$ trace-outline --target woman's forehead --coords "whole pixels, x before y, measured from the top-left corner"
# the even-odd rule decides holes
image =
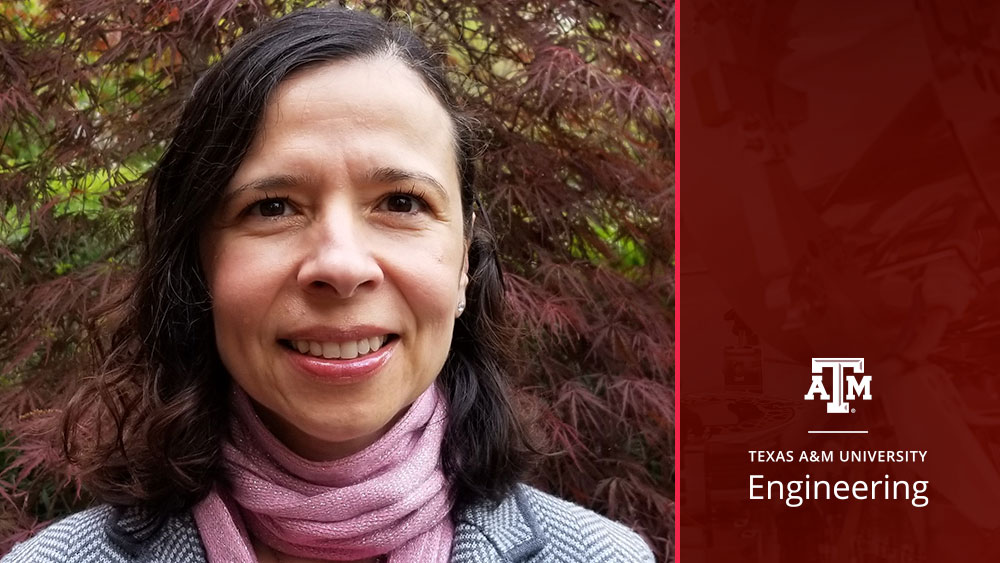
[[[318,121],[330,125],[344,124],[353,127],[388,128],[419,136],[423,142],[430,140],[442,140],[452,143],[450,115],[418,73],[397,57],[385,55],[381,56],[334,61],[310,67],[295,73],[278,85],[265,108],[261,124],[263,130],[282,122],[312,123]]]
[[[340,159],[363,162],[367,168],[386,166],[414,169],[436,177],[441,184],[459,190],[454,134],[450,116],[419,75],[396,57],[385,56],[332,62],[308,68],[294,74],[277,87],[266,106],[248,154],[233,180],[246,181],[266,170],[271,172],[280,163],[282,167],[294,166],[296,160],[315,167],[321,162],[332,163]]]

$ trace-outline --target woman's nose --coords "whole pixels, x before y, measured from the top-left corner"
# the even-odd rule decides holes
[[[310,292],[319,292],[342,298],[349,298],[366,286],[374,287],[382,282],[383,273],[366,236],[361,231],[358,219],[341,214],[314,223],[309,229],[309,233],[302,242],[308,246],[297,277],[300,286]]]

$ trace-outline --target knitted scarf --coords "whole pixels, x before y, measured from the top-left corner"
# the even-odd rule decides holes
[[[230,486],[227,491],[218,486],[193,511],[210,563],[228,562],[257,563],[247,532],[274,550],[290,555],[336,561],[363,559],[388,554],[391,563],[448,561],[454,531],[451,523],[449,485],[440,468],[440,449],[446,421],[446,403],[434,385],[424,392],[388,432],[362,452],[331,462],[312,462],[291,452],[263,426],[244,391],[235,386],[230,439],[223,443],[223,455]]]

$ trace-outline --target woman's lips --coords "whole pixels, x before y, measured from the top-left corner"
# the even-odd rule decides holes
[[[333,383],[353,383],[374,376],[381,367],[388,361],[396,347],[399,338],[391,338],[376,351],[360,356],[349,359],[329,358],[318,357],[308,354],[304,354],[286,344],[282,346],[290,361],[298,370],[313,378]]]

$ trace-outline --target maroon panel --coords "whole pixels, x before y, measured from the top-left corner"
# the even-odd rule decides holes
[[[761,561],[978,561],[1000,555],[1000,114],[1000,3],[968,0],[903,0],[830,2],[826,0],[688,0],[679,8],[678,232],[679,399],[679,558],[683,563]]]

